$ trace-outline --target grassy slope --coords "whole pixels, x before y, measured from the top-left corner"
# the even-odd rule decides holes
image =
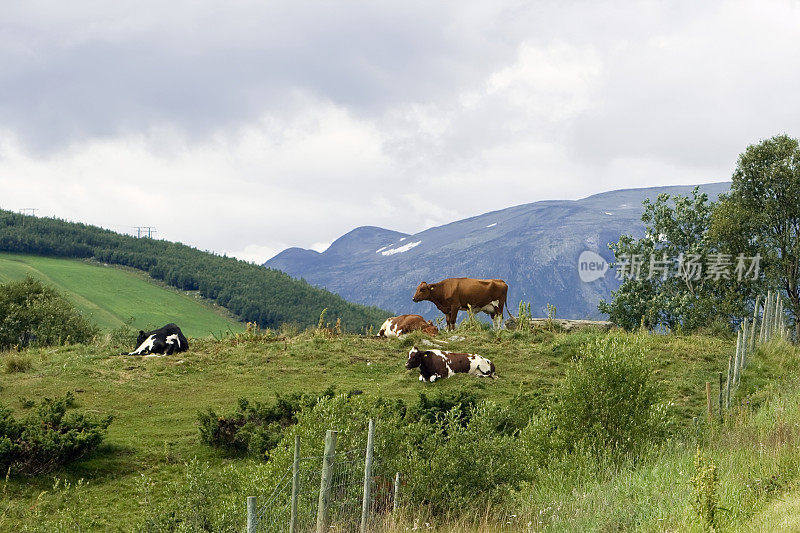
[[[243,331],[243,325],[224,310],[174,289],[158,285],[142,272],[93,264],[85,261],[0,253],[0,283],[22,279],[28,274],[53,286],[63,293],[85,314],[103,329],[109,330],[118,327],[134,316],[133,328],[138,329],[151,329],[169,322],[177,322],[187,336],[204,337],[226,331]]]
[[[191,351],[178,357],[149,359],[115,356],[115,347],[69,347],[29,351],[33,367],[28,373],[0,374],[0,398],[20,415],[24,414],[22,399],[58,396],[74,390],[80,408],[115,416],[102,452],[55,475],[75,480],[83,477],[91,482],[81,499],[100,528],[128,529],[141,518],[133,502],[142,473],[161,482],[181,477],[182,463],[196,456],[211,463],[216,470],[231,462],[199,443],[195,414],[209,407],[220,413],[233,411],[237,397],[268,401],[277,393],[320,391],[332,384],[342,393],[357,388],[367,393],[414,400],[419,393],[466,388],[503,403],[519,391],[539,391],[545,403],[579,345],[594,338],[595,333],[562,334],[543,331],[529,336],[503,332],[499,338],[492,332],[466,333],[467,339],[447,345],[450,350],[480,352],[495,361],[500,380],[480,380],[461,375],[433,385],[420,383],[415,372],[403,370],[410,340],[381,339],[352,336],[330,339],[316,338],[309,334],[270,342],[242,342],[234,338],[221,341],[195,341]],[[704,411],[704,382],[712,378],[732,349],[732,341],[705,336],[681,337],[646,337],[659,377],[682,418],[694,416]],[[63,505],[51,494],[36,504],[38,493],[52,489],[52,475],[32,480],[11,480],[4,489],[11,498],[7,512],[0,508],[0,524],[31,523],[32,506]]]

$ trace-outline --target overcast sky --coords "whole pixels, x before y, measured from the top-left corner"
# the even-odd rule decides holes
[[[36,208],[38,213],[131,233],[133,226],[155,226],[156,236],[260,263],[290,245],[322,250],[335,238],[360,225],[375,225],[409,233],[492,210],[544,199],[573,199],[621,188],[729,180],[738,154],[749,144],[780,133],[800,136],[800,3],[794,2],[482,2],[224,1],[0,1],[0,209]]]

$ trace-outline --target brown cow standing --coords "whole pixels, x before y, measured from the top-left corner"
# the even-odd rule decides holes
[[[400,316],[388,318],[382,325],[378,334],[379,337],[396,337],[416,330],[420,330],[430,335],[436,335],[439,329],[432,323],[425,320],[421,315],[400,315]]]
[[[502,320],[504,308],[506,304],[508,286],[503,280],[497,279],[490,280],[466,278],[448,278],[442,281],[431,284],[424,282],[420,283],[413,298],[415,302],[426,300],[433,302],[439,310],[445,314],[447,321],[447,329],[454,329],[456,323],[459,310],[468,310],[470,306],[474,312],[485,312],[490,316],[497,327]]]

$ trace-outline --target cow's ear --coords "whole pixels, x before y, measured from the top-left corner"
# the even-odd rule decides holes
[[[140,330],[139,333],[139,335],[144,335],[145,332],[142,330]]]

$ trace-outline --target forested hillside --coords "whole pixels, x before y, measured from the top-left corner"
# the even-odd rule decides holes
[[[339,318],[348,331],[361,331],[371,325],[379,325],[388,314],[380,309],[350,303],[338,296],[280,272],[235,259],[201,251],[179,243],[123,235],[97,227],[47,218],[39,218],[0,210],[0,251],[69,258],[92,258],[100,262],[122,265],[143,270],[153,277],[179,289],[199,292],[203,296],[227,308],[245,321],[257,322],[261,327],[276,327],[289,321],[303,327],[317,324],[322,309],[327,308],[327,319],[332,322]]]

